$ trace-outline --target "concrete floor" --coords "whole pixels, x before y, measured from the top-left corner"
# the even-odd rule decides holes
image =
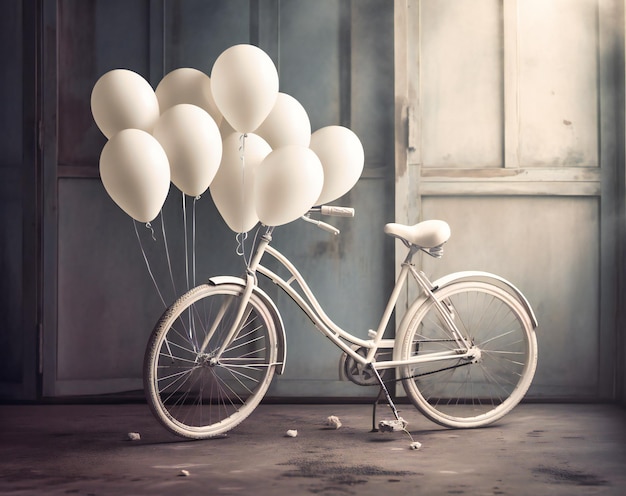
[[[433,425],[409,405],[398,405],[414,438],[423,444],[420,450],[411,450],[406,433],[371,433],[371,407],[367,405],[264,405],[225,438],[202,441],[183,441],[167,433],[151,415],[145,404],[95,404],[87,405],[0,405],[0,494],[17,495],[61,494],[94,495],[295,495],[436,495],[443,494],[488,495],[626,495],[626,410],[612,405],[559,405],[523,404],[494,426],[477,430],[450,430]],[[324,426],[327,416],[336,415],[344,425],[337,431]],[[128,440],[128,432],[140,432],[141,440]],[[287,429],[298,429],[297,438],[284,436]],[[389,410],[382,404],[378,412],[386,417]]]

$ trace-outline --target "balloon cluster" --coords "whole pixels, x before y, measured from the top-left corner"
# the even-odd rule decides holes
[[[129,215],[140,222],[150,222],[160,213],[172,183],[185,194],[196,197],[209,189],[215,205],[229,227],[237,233],[247,232],[259,222],[269,226],[286,224],[305,214],[312,206],[331,202],[349,191],[360,177],[364,163],[363,147],[357,136],[348,128],[335,125],[324,127],[312,133],[307,112],[295,98],[279,91],[278,73],[269,56],[258,47],[243,44],[230,47],[217,58],[209,76],[196,69],[181,68],[168,73],[154,90],[144,78],[131,70],[117,69],[106,73],[96,83],[91,94],[91,107],[95,122],[108,140],[100,156],[100,174],[104,187],[113,200]]]

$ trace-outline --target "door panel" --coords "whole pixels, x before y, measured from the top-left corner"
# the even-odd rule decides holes
[[[599,359],[600,286],[599,221],[599,202],[595,197],[467,196],[426,197],[422,198],[423,218],[447,219],[453,235],[445,247],[443,259],[439,260],[423,255],[422,266],[426,272],[438,277],[450,272],[469,270],[483,270],[497,274],[514,283],[528,298],[539,320],[538,330],[539,358],[537,373],[529,394],[535,397],[566,397],[576,392],[577,398],[593,398],[597,391]]]
[[[97,394],[141,389],[143,356],[149,335],[165,307],[193,285],[194,278],[199,283],[206,281],[208,277],[223,272],[226,267],[239,268],[238,257],[233,253],[231,233],[221,220],[208,194],[196,201],[187,199],[188,219],[195,215],[198,230],[195,248],[197,255],[195,269],[187,282],[185,264],[192,264],[191,257],[185,258],[184,234],[180,192],[172,188],[163,210],[163,224],[159,216],[150,228],[140,223],[135,223],[113,203],[99,180],[87,178],[63,178],[59,180],[58,320],[54,395]],[[166,253],[166,243],[172,269],[171,278]]]
[[[532,0],[517,3],[518,11],[518,46],[519,130],[520,162],[526,166],[540,167],[559,166],[573,166],[588,167],[598,165],[598,69],[599,59],[598,2],[582,0],[560,0],[552,1]]]
[[[502,130],[503,120],[501,40],[502,36],[501,9],[497,0],[432,0],[421,2],[420,9],[421,29],[419,34],[420,52],[420,103],[421,129],[420,142],[424,167],[497,167],[502,165]]]
[[[90,106],[91,91],[98,78],[107,71],[120,68],[132,70],[147,78],[149,77],[149,65],[147,57],[149,50],[148,24],[144,22],[149,12],[149,4],[147,0],[129,2],[125,0],[65,0],[59,2],[55,18],[49,21],[56,26],[59,46],[58,55],[58,89],[58,162],[61,167],[92,168],[97,167],[99,156],[106,139],[94,124]]]

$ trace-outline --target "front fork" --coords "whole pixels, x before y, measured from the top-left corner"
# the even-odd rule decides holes
[[[211,365],[218,364],[220,358],[224,352],[236,337],[242,323],[246,321],[251,310],[247,307],[256,284],[256,280],[253,274],[247,272],[246,281],[246,285],[241,296],[240,301],[236,304],[238,305],[237,312],[226,337],[223,341],[220,347],[210,358]],[[206,355],[206,350],[213,335],[221,323],[221,321],[229,307],[233,303],[233,299],[228,299],[222,303],[222,307],[220,308],[216,317],[206,335],[197,356]]]

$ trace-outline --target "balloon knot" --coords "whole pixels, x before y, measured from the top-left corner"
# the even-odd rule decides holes
[[[151,231],[151,236],[154,241],[156,241],[155,232],[150,222],[146,222],[145,227]]]
[[[245,241],[247,238],[248,234],[246,233],[237,233],[236,238],[237,243],[236,254],[240,256],[245,257]]]

